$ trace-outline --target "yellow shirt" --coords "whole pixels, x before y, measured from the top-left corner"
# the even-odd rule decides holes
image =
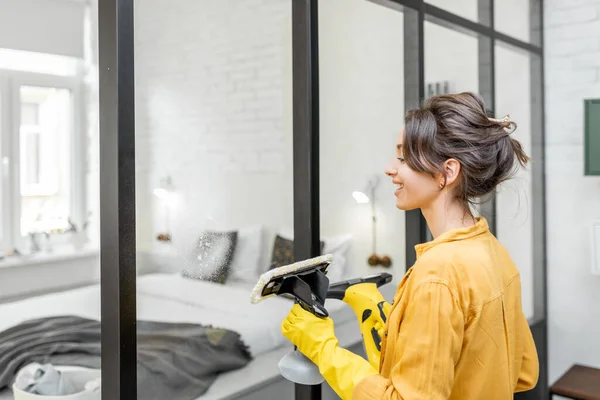
[[[429,242],[416,246],[417,260],[399,285],[389,314],[383,339],[379,374],[366,377],[357,384],[353,393],[353,400],[374,399],[414,400],[460,399],[479,400],[513,399],[513,393],[531,389],[536,385],[538,377],[538,361],[536,349],[528,323],[522,311],[520,275],[508,252],[490,232],[487,222],[482,216],[474,226],[448,232]]]

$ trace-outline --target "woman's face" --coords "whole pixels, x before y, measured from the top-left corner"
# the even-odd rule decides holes
[[[385,170],[386,175],[392,178],[392,182],[396,185],[394,194],[396,198],[396,207],[402,210],[411,210],[419,208],[429,208],[435,200],[439,198],[442,192],[440,189],[440,178],[437,179],[428,174],[418,172],[411,170],[405,162],[403,157],[402,146],[404,135],[404,129],[402,129],[397,142],[396,151],[396,157],[390,163]]]

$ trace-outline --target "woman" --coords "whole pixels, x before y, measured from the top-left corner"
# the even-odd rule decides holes
[[[472,92],[432,97],[419,108],[408,112],[397,144],[396,157],[385,171],[395,185],[396,207],[402,210],[421,209],[434,240],[416,246],[417,261],[407,272],[397,289],[383,336],[379,371],[375,370],[366,360],[338,346],[332,320],[317,317],[295,305],[282,324],[282,333],[316,364],[329,384],[342,399],[430,399],[487,399],[512,399],[514,393],[531,389],[536,385],[538,377],[538,358],[530,329],[522,311],[520,274],[507,251],[490,232],[485,218],[473,216],[469,206],[474,200],[493,192],[495,187],[513,174],[518,163],[525,166],[529,160],[518,141],[511,137],[516,125],[506,117],[501,120],[488,118],[481,98]]]

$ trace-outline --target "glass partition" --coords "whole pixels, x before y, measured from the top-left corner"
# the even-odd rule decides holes
[[[394,156],[396,140],[404,122],[404,15],[401,11],[363,0],[335,0],[320,3],[319,53],[320,61],[320,193],[321,232],[323,240],[332,244],[330,249],[338,261],[331,268],[330,277],[332,281],[359,277],[381,272],[390,272],[398,283],[405,272],[404,213],[395,207],[394,186],[384,172],[386,165]]]
[[[534,311],[533,268],[533,213],[532,164],[525,168],[520,168],[512,179],[502,184],[497,190],[496,199],[497,229],[497,235],[499,239],[507,248],[521,273],[523,304],[524,314],[529,318],[533,317]],[[533,143],[532,124],[531,59],[529,54],[501,43],[497,43],[495,48],[496,54],[496,115],[501,118],[508,113],[517,126],[516,131],[512,133],[512,137],[520,142],[526,154],[533,158],[532,149]],[[540,162],[534,159],[532,163]]]
[[[381,292],[391,303],[396,288],[406,270],[405,241],[405,212],[396,208],[394,194],[395,186],[383,171],[394,156],[396,143],[404,121],[404,13],[400,10],[364,0],[331,0],[319,2],[319,40],[320,120],[319,155],[320,193],[320,231],[325,253],[330,253],[335,258],[327,273],[331,283],[383,273],[392,274],[392,282],[380,287]],[[348,305],[338,300],[330,299],[325,303],[334,318],[336,335],[341,345],[356,353],[365,355],[356,317]],[[338,398],[325,383],[323,392],[327,399]]]
[[[541,14],[542,8],[540,0],[504,0],[494,2],[494,18],[495,30],[515,38],[522,41],[539,45],[541,44]]]
[[[138,398],[239,398],[264,392],[263,398],[278,398],[272,387],[284,385],[284,398],[293,398],[293,383],[283,380],[278,369],[278,360],[294,348],[281,333],[281,323],[293,305],[293,300],[280,297],[268,298],[258,304],[250,304],[250,296],[261,275],[272,268],[294,263],[294,253],[291,1],[246,2],[188,1],[179,6],[158,1],[137,2],[135,12],[137,250],[138,254],[137,305],[138,329]]]
[[[252,305],[249,297],[262,272],[297,261],[295,253],[319,251],[335,256],[328,275],[331,282],[382,272],[391,272],[395,281],[384,288],[391,295],[413,257],[413,245],[425,240],[423,220],[418,210],[405,213],[395,208],[392,186],[383,173],[403,124],[405,110],[434,94],[468,91],[480,92],[494,116],[513,111],[522,75],[503,88],[514,66],[506,60],[523,61],[498,50],[494,61],[493,39],[479,24],[491,26],[491,1],[427,2],[417,11],[400,5],[403,1],[373,0],[284,1],[272,0],[233,2],[213,0],[167,3],[152,0],[135,2],[135,47],[128,10],[103,2],[105,66],[119,66],[120,77],[129,77],[114,84],[117,74],[102,67],[104,81],[115,87],[104,91],[105,152],[113,157],[103,175],[109,193],[103,196],[109,223],[117,232],[103,231],[103,239],[115,237],[103,251],[105,276],[112,278],[102,287],[105,304],[119,306],[113,314],[103,306],[103,319],[109,316],[105,350],[109,366],[118,366],[119,379],[106,379],[104,384],[124,394],[129,390],[124,376],[138,375],[138,398],[300,398],[321,389],[296,387],[280,375],[277,362],[293,348],[280,332],[280,324],[294,302],[274,297]],[[524,295],[528,317],[545,304],[543,281],[543,225],[533,225],[532,256],[516,242],[508,245],[533,272],[523,282],[533,293]],[[541,60],[530,56],[530,91],[531,109],[520,108],[519,113],[530,113],[532,155],[541,149]],[[342,346],[364,353],[354,313],[341,302],[325,302],[336,324],[336,334]],[[131,226],[124,226],[132,192],[127,170],[131,171],[128,134],[134,124],[122,110],[128,105],[135,80],[135,248]],[[494,222],[496,209],[501,220],[500,235],[506,235],[507,224],[516,200],[502,187],[499,204],[473,210]],[[494,40],[539,42],[538,1],[530,0],[529,38],[523,37],[523,25]],[[532,168],[535,221],[543,221],[538,193],[543,193],[543,167]],[[137,354],[128,346],[136,335],[131,297],[137,292]],[[500,32],[509,18],[496,1],[496,24]],[[137,278],[133,280],[133,263],[125,258],[136,248]],[[318,5],[318,30],[314,29],[310,7]],[[106,183],[111,176],[123,178],[117,186]],[[324,398],[336,398],[325,383]],[[135,76],[129,68],[135,54]],[[111,260],[113,247],[122,253]],[[318,58],[311,53],[318,41]]]
[[[425,21],[424,29],[425,61],[425,94],[427,98],[434,94],[455,93],[466,91],[479,92],[479,66],[478,37],[474,34],[452,29],[451,25],[443,26],[433,21]]]
[[[459,30],[450,24],[441,25],[432,21],[425,21],[424,29],[425,55],[425,94],[426,98],[439,94],[458,93],[468,91],[480,94],[486,99],[486,71],[488,66],[480,57],[480,46],[486,41],[470,31]],[[491,217],[485,210],[486,203],[478,199],[472,207],[472,211],[477,215],[483,215],[491,222]],[[428,230],[428,238],[432,239],[431,234]]]

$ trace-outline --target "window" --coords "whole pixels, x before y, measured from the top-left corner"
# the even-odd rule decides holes
[[[68,228],[70,209],[70,173],[73,168],[70,161],[71,123],[73,116],[70,90],[61,88],[20,86],[20,164],[21,168],[20,181],[21,211],[20,235],[26,235],[31,232],[64,229]]]
[[[82,216],[85,209],[83,180],[85,168],[81,160],[83,135],[81,116],[85,115],[79,91],[82,82],[78,75],[69,76],[69,71],[74,73],[77,69],[72,67],[72,63],[63,62],[70,67],[62,70],[36,72],[30,68],[26,71],[18,70],[0,69],[0,153],[2,157],[0,204],[0,251],[16,249],[27,252],[40,246],[27,239],[32,235],[41,234],[49,239],[49,245],[63,244],[75,235],[83,220]],[[18,67],[22,52],[8,51],[14,62],[0,67]],[[37,59],[43,60],[44,55],[36,54]],[[30,59],[32,54],[26,54],[26,59]],[[54,62],[57,56],[49,56]],[[61,235],[67,231],[72,235]]]

